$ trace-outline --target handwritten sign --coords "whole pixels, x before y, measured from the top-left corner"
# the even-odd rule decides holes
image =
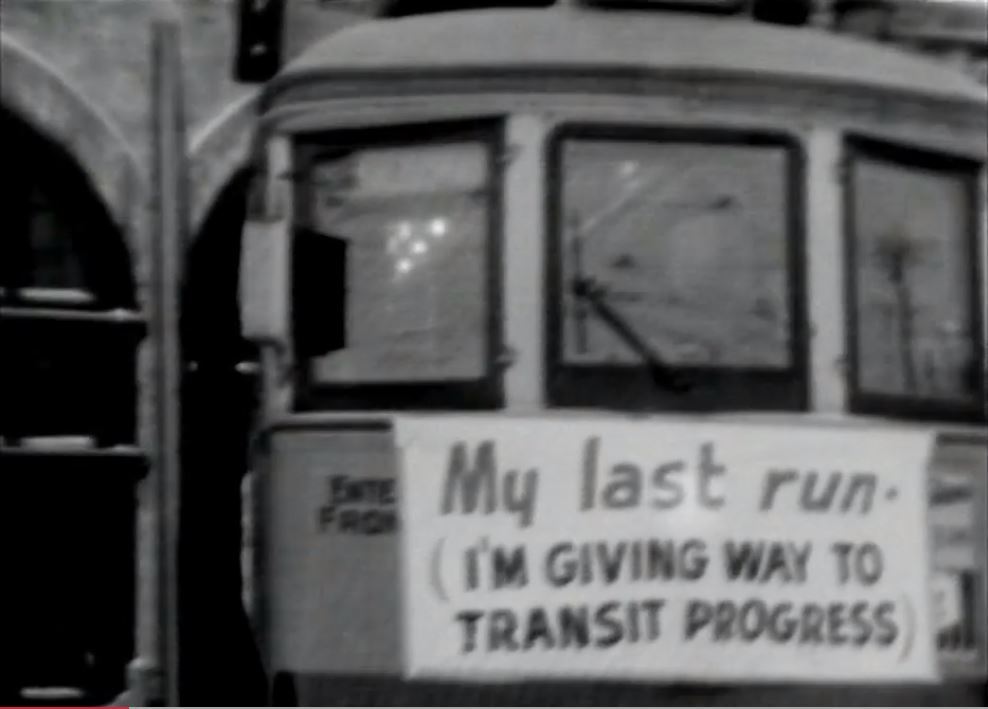
[[[399,417],[396,424],[400,462],[406,671],[409,677],[515,681],[528,678],[731,681],[935,681],[924,473],[933,441],[921,433],[682,423],[558,421],[480,417]]]

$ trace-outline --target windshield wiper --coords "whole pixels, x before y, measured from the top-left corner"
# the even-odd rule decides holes
[[[675,393],[684,393],[692,388],[693,382],[668,364],[637,331],[626,318],[607,301],[606,288],[598,283],[592,278],[582,275],[573,278],[571,285],[574,296],[588,303],[600,320],[605,324],[630,348],[643,360],[654,384]]]

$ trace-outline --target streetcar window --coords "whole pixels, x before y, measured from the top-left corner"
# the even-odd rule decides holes
[[[322,309],[327,319],[324,325],[336,344],[333,350],[309,359],[308,383],[315,387],[410,385],[474,382],[488,376],[490,355],[489,256],[492,216],[492,141],[456,138],[450,140],[375,144],[312,147],[306,166],[307,195],[302,201],[298,226],[309,232],[307,238],[334,240],[336,262],[324,266],[344,282],[333,303],[308,303],[310,315]]]
[[[615,301],[668,362],[676,364],[783,367],[789,363],[785,225],[784,151],[749,147],[574,141],[565,146],[564,210],[567,216],[562,257],[564,280],[572,279],[579,270],[601,280]],[[573,293],[566,289],[564,352],[566,361],[635,363],[635,354],[598,319],[587,317]]]
[[[860,411],[878,410],[889,413],[916,411],[922,401],[930,404],[929,413],[978,410],[984,394],[978,344],[976,231],[977,166],[928,156],[903,153],[884,147],[860,144],[852,162],[850,190],[852,307],[853,406]]]
[[[693,139],[579,136],[560,141],[558,163],[560,171],[556,237],[558,280],[555,377],[557,402],[590,403],[572,389],[592,390],[594,372],[610,382],[601,395],[617,396],[613,385],[641,367],[645,356],[670,368],[692,371],[701,391],[672,398],[661,386],[649,391],[640,381],[622,394],[637,397],[645,406],[672,407],[706,396],[712,406],[746,406],[745,398],[756,406],[753,383],[761,376],[764,394],[777,385],[789,391],[780,398],[762,396],[764,406],[799,407],[799,352],[793,331],[799,317],[794,306],[791,151],[786,143],[762,137]],[[585,288],[595,288],[608,313],[585,297]]]

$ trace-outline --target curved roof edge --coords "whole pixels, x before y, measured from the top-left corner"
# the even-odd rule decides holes
[[[792,28],[757,23],[745,18],[708,16],[662,12],[616,11],[566,7],[543,9],[475,10],[391,19],[370,20],[342,30],[314,44],[293,61],[273,80],[271,90],[307,77],[331,79],[335,77],[384,75],[421,70],[423,75],[531,69],[638,70],[676,75],[763,76],[830,86],[867,87],[893,92],[978,104],[988,104],[988,89],[959,71],[898,49],[810,28]]]

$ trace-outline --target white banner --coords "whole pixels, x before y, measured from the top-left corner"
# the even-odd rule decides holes
[[[926,466],[934,444],[930,436],[915,432],[708,424],[435,416],[399,418],[396,424],[401,470],[405,666],[409,677],[496,680],[559,678],[756,682],[934,680],[937,674],[933,637],[926,513]]]

